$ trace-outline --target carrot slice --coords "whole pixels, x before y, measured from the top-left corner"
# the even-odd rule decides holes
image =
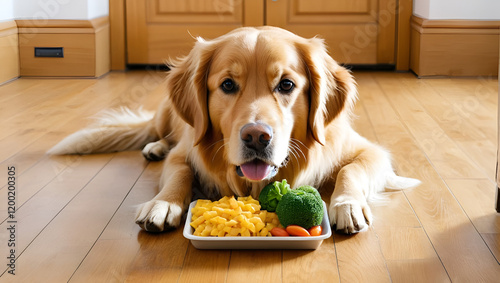
[[[285,229],[277,227],[274,227],[270,232],[272,236],[289,236],[288,232]]]
[[[286,232],[292,236],[311,236],[309,232],[304,228],[300,226],[296,225],[290,225],[286,227]]]
[[[314,226],[310,228],[309,227],[308,232],[309,232],[311,236],[320,236],[322,232],[322,227],[320,226]]]

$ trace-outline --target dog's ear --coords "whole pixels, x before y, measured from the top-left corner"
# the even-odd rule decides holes
[[[318,38],[312,38],[305,41],[297,43],[297,48],[302,58],[309,76],[309,109],[308,124],[314,138],[318,142],[323,145],[325,144],[325,127],[342,113],[350,116],[357,97],[356,85],[352,76],[348,70],[341,66],[328,54],[323,40]]]
[[[195,45],[188,55],[175,62],[167,77],[167,89],[175,110],[185,122],[192,126],[195,130],[194,145],[199,144],[206,133],[210,123],[208,109],[208,99],[207,78],[211,60],[215,49],[214,45],[199,38]]]

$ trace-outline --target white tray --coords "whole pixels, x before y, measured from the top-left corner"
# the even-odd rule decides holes
[[[331,228],[329,222],[326,205],[323,201],[324,217],[321,224],[322,228],[322,233],[320,236],[302,237],[244,237],[240,236],[234,237],[211,237],[193,236],[194,229],[190,225],[192,215],[191,210],[196,205],[196,201],[192,201],[189,207],[183,232],[184,237],[190,240],[193,246],[198,249],[317,249],[321,244],[323,240],[329,238],[331,235]]]

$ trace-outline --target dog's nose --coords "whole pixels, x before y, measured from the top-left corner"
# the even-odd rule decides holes
[[[263,123],[258,122],[256,123],[250,123],[243,126],[240,131],[240,137],[241,139],[247,147],[259,151],[265,149],[270,143],[273,137],[272,129],[270,126]]]

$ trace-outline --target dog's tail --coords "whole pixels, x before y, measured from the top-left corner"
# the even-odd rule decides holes
[[[403,177],[396,175],[392,170],[387,177],[385,186],[387,189],[394,190],[408,189],[416,187],[420,185],[421,181],[420,180],[406,177]]]
[[[46,153],[54,155],[73,154],[82,154],[101,153],[140,149],[148,143],[159,139],[155,131],[153,121],[153,114],[141,109],[136,112],[133,112],[126,108],[120,108],[122,109],[105,111],[97,117],[97,123],[90,127],[76,132],[70,135],[65,138]]]

